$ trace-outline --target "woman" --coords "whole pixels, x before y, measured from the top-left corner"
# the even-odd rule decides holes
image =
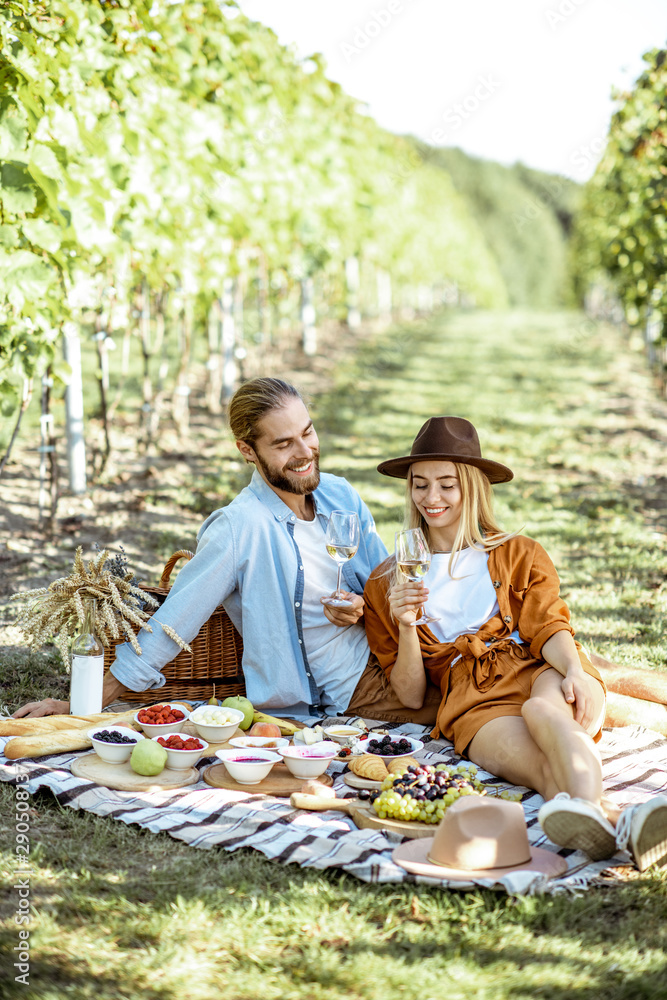
[[[605,715],[605,688],[601,677],[573,636],[568,609],[559,596],[559,579],[549,556],[538,543],[517,533],[502,532],[493,516],[491,484],[511,481],[514,473],[502,464],[482,457],[476,429],[464,418],[447,416],[430,418],[417,435],[410,455],[382,462],[377,470],[388,476],[407,479],[407,527],[421,527],[433,553],[427,590],[424,584],[404,580],[392,557],[374,571],[365,589],[365,620],[369,642],[399,699],[413,710],[421,705],[429,680],[438,685],[442,694],[434,735],[442,735],[453,743],[456,751],[490,772],[514,784],[536,789],[546,801],[538,816],[545,833],[557,844],[586,851],[595,860],[616,854],[618,808],[602,798],[601,760],[596,747]],[[661,796],[625,812],[623,824],[639,867],[645,867],[667,852],[667,797]],[[431,625],[413,625],[428,598],[427,614],[438,618]]]

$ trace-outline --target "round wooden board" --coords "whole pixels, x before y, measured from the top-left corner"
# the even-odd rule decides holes
[[[433,837],[437,828],[437,824],[431,825],[425,823],[401,821],[387,818],[383,819],[378,816],[370,805],[364,803],[350,809],[350,815],[359,829],[380,829],[395,832],[405,837],[412,839],[428,837]]]
[[[382,786],[381,782],[362,777],[350,771],[345,773],[343,777],[344,782],[349,786],[355,789],[380,790]]]
[[[238,791],[246,791],[251,794],[260,794],[273,795],[279,797],[288,797],[294,792],[299,792],[307,779],[294,777],[284,764],[275,764],[268,776],[257,784],[243,784],[236,781],[230,776],[223,762],[221,762],[210,766],[205,769],[202,776],[207,783],[213,787],[221,788]],[[333,785],[333,779],[326,773],[316,779],[323,784],[329,786]]]
[[[200,776],[198,770],[194,768],[180,771],[165,768],[161,773],[155,776],[142,776],[133,771],[129,763],[110,763],[104,761],[94,752],[79,757],[71,763],[71,773],[111,789],[127,791],[151,791],[183,787],[196,783]]]

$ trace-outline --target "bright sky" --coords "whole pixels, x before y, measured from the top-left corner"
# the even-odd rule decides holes
[[[610,91],[629,86],[643,69],[642,52],[667,45],[667,2],[658,0],[458,0],[238,0],[244,14],[271,26],[283,44],[293,45],[301,58],[321,51],[327,61],[328,75],[365,104],[381,125],[394,132],[414,134],[434,145],[457,145],[472,154],[510,164],[519,160],[530,166],[584,180],[590,176],[602,148],[613,108]]]

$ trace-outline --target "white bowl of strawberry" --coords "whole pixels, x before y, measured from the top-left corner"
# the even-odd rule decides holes
[[[184,706],[177,703],[164,703],[141,709],[135,714],[134,719],[149,738],[166,735],[177,732],[181,729],[182,725],[189,717],[190,713]]]
[[[209,744],[198,737],[183,733],[171,733],[164,736],[158,736],[151,738],[167,751],[166,768],[174,770],[186,770],[195,766],[202,753],[209,748]]]

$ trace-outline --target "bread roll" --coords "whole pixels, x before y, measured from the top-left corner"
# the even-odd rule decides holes
[[[9,740],[4,749],[4,754],[6,758],[11,760],[34,757],[70,751],[85,749],[93,745],[85,730],[79,729],[57,732],[36,736],[17,737]]]
[[[364,754],[360,756],[351,756],[348,760],[348,765],[351,771],[357,775],[371,780],[381,782],[386,778],[389,773],[385,764],[379,757],[369,754]]]
[[[100,713],[88,716],[56,715],[36,718],[4,719],[0,720],[0,736],[13,736],[44,735],[64,730],[87,729],[99,724],[113,725],[132,722],[137,709],[134,709],[119,713]]]
[[[388,772],[399,776],[404,774],[407,770],[409,766],[419,766],[419,762],[413,757],[410,756],[406,757],[396,758],[387,762],[387,766]]]

